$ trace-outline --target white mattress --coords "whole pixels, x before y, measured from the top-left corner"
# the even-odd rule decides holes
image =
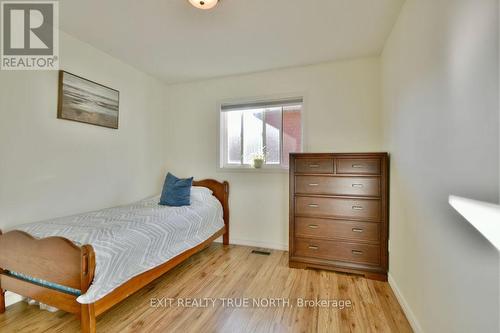
[[[15,228],[24,231],[37,238],[43,238],[51,236],[60,236],[70,239],[78,245],[92,244],[96,257],[96,267],[94,281],[86,293],[78,297],[77,301],[84,304],[96,302],[130,279],[167,261],[185,251],[205,241],[224,226],[222,205],[214,196],[208,195],[202,198],[192,196],[191,205],[182,207],[171,207],[158,205],[159,196],[145,199],[133,204],[67,217],[18,226]]]

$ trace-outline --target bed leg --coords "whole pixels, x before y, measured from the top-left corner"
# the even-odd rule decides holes
[[[0,314],[4,313],[5,311],[5,291],[1,289],[0,290]]]
[[[81,307],[81,332],[84,333],[95,333],[96,331],[96,320],[94,308],[94,304],[82,304]]]
[[[6,309],[5,302],[5,293],[6,291],[1,288],[1,283],[0,286],[0,314],[4,313]],[[0,273],[4,273],[4,270],[0,268]],[[0,229],[0,235],[2,235],[2,231]]]
[[[226,228],[226,232],[223,235],[223,245],[229,245],[229,232]]]

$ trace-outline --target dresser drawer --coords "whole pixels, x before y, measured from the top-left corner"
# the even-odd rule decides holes
[[[359,219],[373,221],[380,221],[381,213],[381,205],[380,200],[354,199],[331,198],[313,197],[308,197],[296,196],[295,201],[295,214],[302,215],[307,215],[317,217],[329,217],[346,218]]]
[[[380,236],[379,223],[375,223],[351,221],[335,220],[315,218],[311,218],[295,217],[295,236],[297,237],[339,239],[354,241],[377,242],[380,240]]]
[[[295,193],[310,194],[340,195],[353,196],[380,196],[380,181],[379,177],[340,177],[318,176],[295,176]]]
[[[334,162],[333,158],[331,159],[321,159],[310,158],[306,159],[295,159],[295,171],[298,173],[334,173]]]
[[[339,174],[380,174],[381,166],[380,159],[356,158],[340,158],[336,160],[337,172]]]
[[[335,260],[366,264],[379,265],[380,263],[380,247],[376,245],[360,244],[347,242],[322,240],[303,238],[296,238],[295,241],[294,255],[301,257],[309,257],[330,260]]]

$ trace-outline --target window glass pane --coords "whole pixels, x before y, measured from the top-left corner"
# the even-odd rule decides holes
[[[241,164],[241,131],[242,111],[234,111],[232,112],[225,112],[226,119],[227,133],[227,164]]]
[[[254,158],[256,154],[262,153],[263,144],[262,140],[263,120],[263,109],[255,109],[253,110],[247,110],[243,112],[243,156],[244,164],[252,164]]]
[[[253,164],[253,159],[258,155],[264,154],[266,160],[265,165],[270,166],[279,166],[287,168],[289,164],[289,154],[293,152],[302,152],[301,116],[302,104],[281,103],[272,101],[267,105],[248,105],[235,106],[231,109],[226,108],[221,114],[224,133],[220,134],[226,141],[223,147],[224,164],[236,166],[244,164],[246,167]]]
[[[266,109],[265,119],[266,123],[266,139],[265,143],[266,157],[266,164],[280,164],[280,149],[282,118],[281,106],[277,108]]]
[[[296,152],[300,152],[302,147],[301,136],[301,106],[299,105],[297,106],[288,106],[283,108],[283,157],[282,162],[283,166],[289,166],[289,153]]]

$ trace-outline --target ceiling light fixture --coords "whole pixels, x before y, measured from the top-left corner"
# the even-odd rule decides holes
[[[188,0],[193,6],[199,9],[207,10],[212,8],[216,6],[218,2],[218,0]]]

